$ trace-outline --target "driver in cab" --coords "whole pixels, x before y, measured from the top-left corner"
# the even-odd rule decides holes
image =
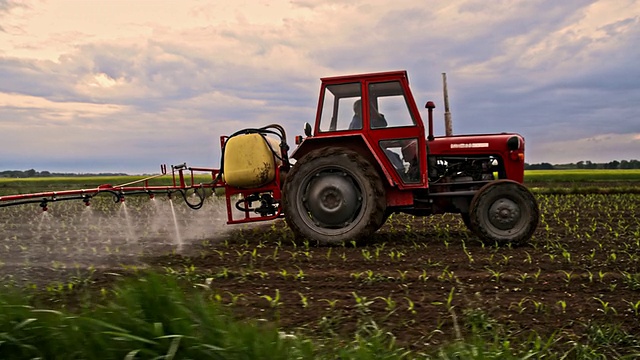
[[[349,126],[349,130],[360,129],[362,128],[362,110],[361,99],[357,99],[353,105],[354,115],[351,122]],[[370,111],[371,128],[376,128],[387,127],[387,122],[383,114],[380,114],[371,102],[369,107]]]

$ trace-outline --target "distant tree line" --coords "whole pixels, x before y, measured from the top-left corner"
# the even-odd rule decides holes
[[[559,169],[557,170],[566,169],[640,169],[640,161],[635,159],[631,160],[614,160],[607,163],[595,163],[588,160],[575,163],[561,164],[557,164],[553,165],[545,162],[542,163],[532,164],[525,163],[525,170],[550,170]]]
[[[45,171],[37,171],[33,169],[27,170],[10,170],[0,171],[0,178],[22,178],[45,177],[62,177],[85,176],[124,176],[128,174],[124,173],[81,173],[83,174],[75,173],[60,173]]]
[[[545,162],[533,164],[525,163],[525,170],[545,170],[578,169],[640,169],[640,160],[616,160],[606,163],[595,163],[588,160],[575,163],[561,164],[552,164]],[[37,171],[33,168],[28,170],[10,170],[0,171],[0,178],[22,178],[45,177],[63,177],[86,176],[126,176],[126,173],[63,173],[44,171]]]

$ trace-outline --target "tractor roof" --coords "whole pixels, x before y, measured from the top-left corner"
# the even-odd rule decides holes
[[[381,80],[403,78],[408,79],[406,70],[399,70],[395,71],[381,72],[349,75],[326,77],[321,78],[322,83],[334,83],[355,82],[363,80]]]

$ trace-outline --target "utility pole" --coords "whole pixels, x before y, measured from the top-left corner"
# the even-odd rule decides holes
[[[445,112],[444,114],[445,118],[445,135],[447,136],[451,136],[453,135],[452,124],[452,120],[450,111],[449,106],[448,92],[447,87],[446,73],[442,73],[443,83],[444,104]]]

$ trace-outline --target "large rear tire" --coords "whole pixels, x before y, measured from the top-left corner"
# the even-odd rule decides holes
[[[470,219],[470,228],[485,241],[496,242],[503,245],[508,244],[519,245],[530,240],[537,227],[539,219],[539,211],[537,201],[531,192],[524,186],[516,182],[508,180],[499,180],[485,185],[476,193],[471,202],[469,215]]]
[[[474,233],[477,232],[471,227],[470,214],[468,213],[460,213],[461,218],[464,224],[468,230]]]
[[[315,241],[323,245],[341,244],[351,240],[360,240],[372,234],[383,224],[386,205],[385,190],[381,179],[374,167],[358,153],[344,148],[329,147],[312,151],[301,158],[292,168],[283,187],[283,207],[287,223],[298,239],[302,237]]]

